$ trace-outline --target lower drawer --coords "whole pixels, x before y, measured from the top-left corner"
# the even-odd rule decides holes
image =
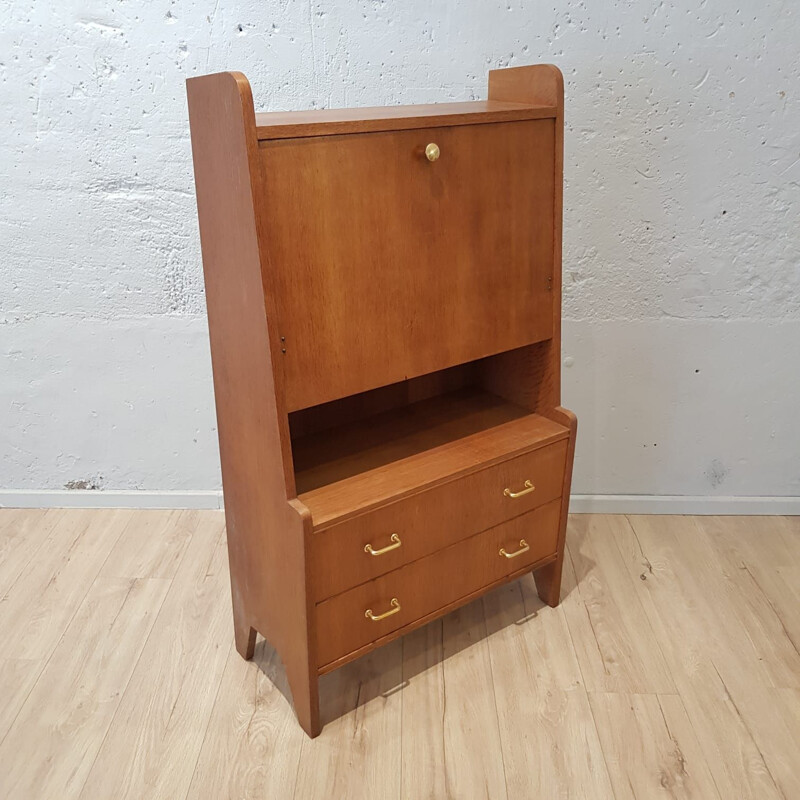
[[[555,554],[557,546],[560,498],[531,512],[411,563],[318,604],[316,608],[318,663],[325,666],[416,621],[434,614],[445,607],[526,567]]]

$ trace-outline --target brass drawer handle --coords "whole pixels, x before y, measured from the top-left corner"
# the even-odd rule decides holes
[[[367,544],[364,548],[365,552],[373,556],[378,556],[398,548],[402,545],[402,543],[397,533],[393,533],[390,537],[391,544],[383,548],[376,550],[374,550],[371,544]]]
[[[526,480],[524,484],[524,488],[518,492],[514,492],[509,488],[505,488],[504,495],[510,498],[517,498],[525,495],[530,493],[530,492],[534,491],[535,487],[530,480]]]
[[[524,538],[519,541],[520,549],[512,553],[507,552],[504,547],[499,550],[499,555],[503,556],[508,559],[514,558],[520,555],[529,551],[530,547]]]
[[[437,160],[440,156],[440,150],[439,146],[435,143],[429,143],[425,149],[425,155],[429,162],[433,162]]]
[[[372,621],[379,621],[399,612],[401,611],[401,607],[397,598],[392,598],[390,602],[391,609],[379,615],[375,615],[371,609],[367,609],[364,616]]]

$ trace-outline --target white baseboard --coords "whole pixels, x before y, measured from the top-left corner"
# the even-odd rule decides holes
[[[800,515],[800,497],[769,497],[671,496],[637,495],[578,495],[571,496],[570,513],[631,514],[723,515]],[[158,491],[60,490],[43,491],[35,490],[0,490],[0,508],[124,508],[147,509],[222,509],[222,491]]]
[[[666,496],[644,495],[573,495],[570,500],[570,513],[627,514],[657,515],[662,514],[689,515],[800,515],[800,497],[762,496],[739,497],[729,496]]]
[[[193,491],[85,490],[0,490],[0,508],[121,508],[144,509],[222,509],[222,491]]]

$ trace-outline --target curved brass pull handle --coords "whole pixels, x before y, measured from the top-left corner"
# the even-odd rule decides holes
[[[397,598],[392,598],[390,602],[391,609],[379,615],[375,615],[371,609],[367,609],[364,616],[372,621],[379,621],[399,612],[401,607]]]
[[[436,161],[440,156],[440,150],[439,146],[435,143],[429,143],[425,149],[425,155],[427,159],[431,162]]]
[[[534,491],[535,487],[530,480],[526,480],[524,484],[524,488],[518,492],[514,492],[509,488],[504,489],[504,495],[510,498],[515,498],[523,496],[530,493],[530,492]]]
[[[393,533],[390,537],[391,544],[383,548],[376,550],[374,550],[371,544],[367,544],[364,548],[365,552],[373,556],[378,556],[398,548],[402,545],[402,543],[397,533]]]
[[[530,546],[528,544],[525,539],[521,539],[519,543],[521,548],[512,553],[507,552],[504,547],[499,550],[499,555],[503,556],[508,559],[514,558],[530,550]]]

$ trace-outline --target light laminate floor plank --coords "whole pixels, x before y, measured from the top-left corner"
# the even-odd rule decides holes
[[[100,577],[141,578],[173,578],[184,553],[185,548],[204,513],[190,510],[148,510],[137,512],[132,529],[120,537],[107,559],[100,573]]]
[[[0,762],[13,765],[0,775],[0,796],[39,797],[75,796],[81,789],[107,731],[176,570],[183,547],[165,526],[180,529],[172,515],[158,512],[131,515],[94,582],[46,664],[22,710],[0,748]],[[130,561],[117,557],[124,552],[137,553],[137,569],[129,569]],[[15,760],[13,753],[35,751],[36,759]],[[166,540],[169,544],[167,564],[161,564]],[[124,572],[126,577],[105,577],[116,572]]]
[[[771,689],[740,680],[731,690],[732,699],[744,723],[754,740],[775,782],[785,798],[800,798],[800,703],[800,689]]]
[[[507,796],[497,707],[494,691],[491,660],[489,652],[483,603],[479,598],[442,619],[443,685],[444,694],[442,734],[446,759],[440,767],[445,770],[449,796],[456,798],[486,798],[498,800]],[[437,735],[439,730],[423,731],[424,736]],[[412,728],[407,734],[413,736],[416,729]]]
[[[720,795],[724,798],[780,798],[781,794],[763,756],[732,698],[729,686],[732,677],[740,675],[757,682],[769,680],[750,641],[741,631],[735,610],[724,601],[724,578],[719,561],[699,534],[697,520],[686,517],[632,517],[629,526],[619,526],[615,529],[619,550],[627,555],[631,585],[637,586],[652,627],[656,634]]]
[[[640,695],[595,693],[590,695],[590,702],[601,740],[612,782],[616,800],[636,800],[640,798],[674,798],[678,800],[721,800],[680,697],[673,695]]]
[[[793,518],[571,517],[561,605],[553,610],[541,604],[529,575],[321,679],[324,730],[313,742],[296,725],[281,662],[268,643],[259,640],[254,661],[244,662],[233,647],[223,516],[218,512],[1,511],[0,518],[0,797],[119,798],[257,798],[311,800],[318,798],[636,798],[786,798],[800,796],[800,659],[800,521]]]
[[[56,509],[42,510],[0,509],[0,600],[5,598],[24,569],[30,562],[34,555],[48,538],[59,519],[63,516],[63,511]]]
[[[697,527],[717,556],[724,579],[725,602],[734,607],[739,624],[765,673],[765,680],[775,687],[800,689],[800,553],[782,545],[778,536],[770,537],[763,518],[731,518],[709,517],[697,521]],[[771,543],[772,557],[762,558],[765,543]]]
[[[4,531],[4,540],[12,542],[0,564],[0,579],[6,582],[0,600],[0,640],[3,644],[0,655],[0,743],[4,739],[63,633],[92,584],[110,551],[130,518],[131,512],[112,510],[88,512],[84,510],[51,510],[13,516]]]
[[[487,614],[488,639],[499,722],[504,765],[509,799],[574,797],[613,798],[611,786],[580,670],[562,610],[547,608],[536,596],[533,578],[529,576],[495,591],[484,597]]]
[[[43,660],[25,659],[0,659],[0,743],[2,743],[10,728],[23,706],[45,663]]]
[[[259,640],[252,663],[241,658],[235,649],[231,647],[188,795],[189,800],[205,800],[209,798],[234,800],[294,797],[301,751],[305,735],[294,718],[287,682],[278,654],[263,640]]]
[[[634,586],[630,583],[625,565],[614,543],[614,529],[628,524],[623,516],[581,515],[570,520],[567,566],[569,584],[575,583],[575,588],[564,608],[588,692],[676,693],[675,685]]]
[[[448,784],[448,769],[444,736],[446,701],[443,660],[443,632],[441,619],[414,631],[403,638],[402,707],[402,730],[420,732],[402,737],[401,786],[403,797],[417,797],[421,800],[435,800],[452,796]]]
[[[291,796],[300,800],[319,800],[336,797],[370,798],[379,797],[389,800],[399,800],[401,788],[401,722],[402,642],[396,641],[346,666],[322,677],[320,684],[321,718],[326,727],[315,741],[303,737],[295,789]]]
[[[223,514],[207,511],[201,518],[174,578],[80,795],[88,800],[102,798],[133,799],[186,797],[231,646],[229,588]]]
[[[98,751],[169,586],[169,581],[162,579],[137,580],[100,578],[93,585],[41,674],[0,748],[0,763],[7,766],[0,773],[0,797],[38,798],[75,796],[81,789]],[[16,753],[30,753],[33,757],[26,759],[15,758]]]
[[[101,511],[67,510],[58,515],[55,525],[35,557],[31,559],[4,597],[0,610],[0,636],[4,641],[4,655],[9,658],[42,659],[48,656],[88,591],[133,513],[126,510],[105,510]]]

